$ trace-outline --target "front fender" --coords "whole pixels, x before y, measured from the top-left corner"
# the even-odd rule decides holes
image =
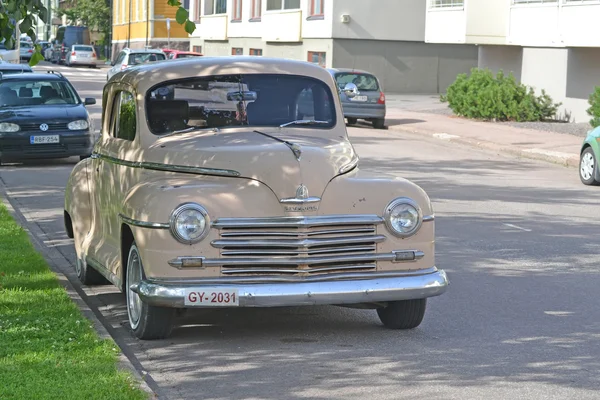
[[[597,127],[589,132],[581,147],[580,152],[580,156],[586,148],[591,147],[592,148],[597,160],[600,160],[600,127]],[[595,170],[595,179],[600,181],[600,169],[598,166]]]
[[[81,249],[82,243],[89,231],[92,219],[92,203],[90,182],[89,177],[92,159],[86,158],[75,165],[69,176],[66,186],[65,191],[64,210],[68,213],[72,227],[74,242],[77,254],[81,254]],[[65,219],[65,224],[70,222]],[[68,233],[69,227],[65,227]]]

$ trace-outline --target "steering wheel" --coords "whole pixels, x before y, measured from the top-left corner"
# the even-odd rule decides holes
[[[53,98],[44,102],[44,104],[67,104],[67,101],[64,100],[59,98]]]

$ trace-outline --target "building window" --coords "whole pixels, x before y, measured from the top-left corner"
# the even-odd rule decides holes
[[[242,17],[242,0],[233,0],[233,16],[232,20],[235,21],[241,21]]]
[[[318,66],[326,67],[326,53],[324,52],[310,52],[309,50],[308,55],[308,61],[320,65]]]
[[[262,56],[262,49],[250,49],[249,55],[250,54],[252,56]]]
[[[300,7],[300,0],[267,0],[267,11],[277,10],[294,9],[299,9]]]
[[[464,7],[464,0],[431,0],[431,8],[443,8],[460,7]]]
[[[194,22],[200,22],[201,18],[201,0],[194,0],[194,7],[192,16]]]
[[[310,16],[323,16],[324,14],[324,0],[311,0],[310,11]]]
[[[539,3],[556,3],[559,1],[557,0],[513,0],[513,4],[520,4]],[[583,1],[581,0],[564,0],[564,2],[576,2],[580,3]],[[586,1],[587,0],[582,0],[584,1]]]
[[[252,0],[251,19],[254,20],[260,20],[262,13],[262,0]]]
[[[202,46],[193,46],[192,51],[198,53],[202,54]]]
[[[234,55],[243,55],[243,48],[232,48],[232,50],[231,54]]]
[[[206,0],[205,3],[204,11],[204,15],[225,14],[227,13],[227,0]]]

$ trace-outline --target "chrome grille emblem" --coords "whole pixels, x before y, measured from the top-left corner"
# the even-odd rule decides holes
[[[50,127],[46,124],[44,123],[39,126],[39,127],[41,131],[47,131],[49,128]]]
[[[308,190],[306,186],[302,184],[297,188],[296,193],[296,198],[299,199],[307,199],[309,196]]]

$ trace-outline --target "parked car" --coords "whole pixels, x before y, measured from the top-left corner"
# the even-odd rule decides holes
[[[92,122],[85,106],[95,104],[95,99],[91,98],[81,99],[69,81],[59,73],[34,73],[3,74],[0,79],[0,141],[0,164],[9,160],[20,160],[34,158],[57,158],[78,156],[82,159],[90,155],[95,139]]]
[[[130,327],[139,339],[167,338],[173,328],[176,309],[193,308],[306,306],[323,304],[375,308],[383,325],[392,329],[417,328],[424,316],[428,297],[444,294],[448,284],[446,273],[435,267],[434,211],[425,190],[407,180],[367,173],[358,168],[358,157],[348,137],[337,88],[324,68],[300,61],[242,56],[176,60],[142,65],[119,73],[105,85],[103,93],[105,111],[101,135],[91,157],[77,164],[70,174],[65,191],[64,218],[67,235],[74,239],[77,275],[85,285],[112,283],[125,293]],[[307,91],[313,96],[313,112],[298,121],[296,104]],[[175,99],[167,100],[164,95],[174,87]]]
[[[177,59],[203,56],[203,54],[195,52],[170,49],[162,49],[163,52],[169,60],[173,59]]]
[[[111,64],[112,66],[107,73],[107,81],[114,75],[117,73],[134,66],[151,62],[162,61],[166,60],[166,56],[160,49],[136,49],[124,48],[117,56],[116,60]]]
[[[33,72],[32,68],[28,65],[19,63],[19,64],[7,62],[5,61],[0,61],[0,75],[3,76],[12,74],[31,73]]]
[[[34,51],[34,46],[30,43],[25,41],[21,41],[20,44],[20,59],[23,60],[30,60],[32,56]]]
[[[90,45],[90,35],[88,27],[82,26],[60,26],[57,30],[56,38],[54,42],[51,63],[64,64],[73,45],[77,44],[84,45]]]
[[[356,124],[359,119],[370,121],[375,129],[381,129],[385,128],[386,104],[385,94],[376,76],[366,71],[351,69],[338,68],[334,69],[327,69],[334,78],[338,87],[345,116],[349,124]]]
[[[70,67],[71,66],[82,65],[87,66],[91,68],[96,68],[97,62],[97,56],[93,46],[89,45],[73,45],[68,53],[66,61],[66,65]]]
[[[580,155],[580,160],[579,175],[582,182],[586,185],[600,185],[600,168],[598,165],[598,161],[600,158],[600,127],[597,127],[589,132],[582,145]]]

